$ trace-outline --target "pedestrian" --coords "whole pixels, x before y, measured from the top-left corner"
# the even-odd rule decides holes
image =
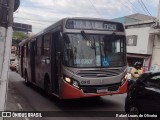
[[[142,72],[141,63],[139,62],[135,62],[134,66],[131,71],[131,80],[136,80],[141,76]]]

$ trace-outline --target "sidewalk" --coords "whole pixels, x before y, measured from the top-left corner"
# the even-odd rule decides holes
[[[14,85],[15,84],[17,83],[15,82],[14,84],[11,79],[12,79],[10,76],[8,86],[7,100],[6,107],[6,111],[14,111],[12,112],[17,111],[36,111],[31,107],[32,106],[28,104],[28,102],[23,96],[20,91],[18,91]],[[26,118],[22,118],[14,117],[16,118],[11,117],[13,118],[4,118],[4,120],[41,120],[44,118],[30,118],[24,117]]]

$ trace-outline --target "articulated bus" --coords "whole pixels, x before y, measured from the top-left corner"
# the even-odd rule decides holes
[[[65,18],[48,27],[38,34],[24,40],[19,44],[19,72],[25,79],[25,84],[31,83],[43,89],[44,89],[45,93],[54,95],[62,99],[71,99],[87,97],[95,97],[107,95],[119,94],[126,93],[127,87],[128,82],[126,76],[127,71],[126,56],[126,39],[124,27],[121,23],[111,21],[103,19],[93,18],[76,18]]]

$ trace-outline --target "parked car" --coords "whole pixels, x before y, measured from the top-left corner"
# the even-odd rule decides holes
[[[130,114],[135,114],[154,113],[159,111],[160,113],[160,72],[148,72],[143,74],[142,74],[140,78],[132,83],[129,88],[128,91],[127,96],[125,102],[125,111]],[[140,118],[135,119],[138,120],[140,120]],[[131,119],[130,117],[129,119]]]
[[[16,59],[14,60],[10,60],[10,67],[11,71],[15,71],[18,72],[18,60]]]

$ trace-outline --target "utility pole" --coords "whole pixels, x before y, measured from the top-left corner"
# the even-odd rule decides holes
[[[160,24],[159,20],[160,22],[160,0],[159,1],[158,11],[157,18],[157,23],[158,27]]]
[[[5,111],[6,101],[7,92],[8,82],[8,74],[9,66],[10,56],[11,48],[12,38],[12,34],[13,30],[12,29],[13,17],[13,13],[15,10],[15,6],[18,7],[15,5],[15,0],[0,0],[0,111]],[[16,0],[16,2],[20,3],[19,2],[19,0]],[[0,118],[0,120],[3,120],[3,118]]]
[[[157,16],[157,20],[156,24],[152,29],[151,27],[150,34],[154,36],[153,43],[152,55],[151,64],[150,70],[153,71],[160,71],[160,54],[159,56],[160,50],[160,0],[159,1],[158,9]]]

